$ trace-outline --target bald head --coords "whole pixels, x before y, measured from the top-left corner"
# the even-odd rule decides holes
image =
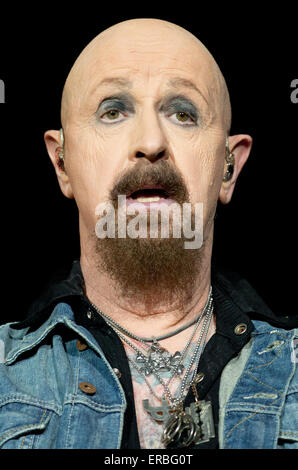
[[[85,48],[77,58],[68,76],[63,90],[61,106],[61,121],[63,129],[67,129],[68,120],[75,119],[77,113],[83,113],[91,95],[96,89],[98,82],[105,78],[125,75],[132,79],[142,73],[148,81],[155,76],[175,72],[177,76],[186,73],[185,79],[190,74],[196,77],[197,86],[208,104],[211,113],[215,113],[222,121],[223,130],[228,134],[231,126],[231,109],[229,95],[225,80],[218,66],[213,57],[204,45],[190,32],[179,26],[164,20],[147,18],[140,18],[120,22],[105,30],[95,37]]]

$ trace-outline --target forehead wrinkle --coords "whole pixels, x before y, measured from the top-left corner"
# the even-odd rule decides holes
[[[123,89],[132,90],[134,83],[132,80],[122,77],[107,77],[103,79],[90,90],[90,94],[95,93],[98,89],[102,87],[111,85],[120,88],[118,89]],[[207,100],[199,88],[190,80],[180,77],[172,77],[166,84],[166,86],[177,89],[183,87],[188,88],[194,90],[203,98],[208,106],[208,102]]]
[[[177,88],[184,87],[189,88],[194,90],[203,98],[207,105],[209,105],[207,100],[203,94],[195,84],[191,81],[187,79],[179,77],[174,77],[168,81],[168,85],[173,88]]]
[[[199,56],[195,58],[204,64],[204,68],[209,76],[204,73],[204,83],[209,103],[208,107],[212,106],[224,117],[226,122],[230,121],[230,109],[229,94],[224,79],[218,66],[214,58],[203,43],[195,36],[183,28],[177,25],[159,20],[143,20],[135,19],[114,25],[101,33],[91,41],[81,53],[74,64],[67,78],[63,92],[63,97],[61,107],[61,116],[64,122],[71,111],[71,107],[78,105],[78,98],[84,98],[88,92],[81,88],[86,78],[86,71],[90,70],[90,66],[96,57],[104,59],[107,51],[111,48],[115,57],[115,43],[118,48],[120,37],[120,42],[128,51],[132,43],[136,52],[140,52],[143,56],[147,50],[144,46],[152,37],[152,27],[158,34],[162,43],[169,44],[170,38],[173,31],[181,49],[181,39],[187,41],[191,41],[198,49]],[[136,40],[141,38],[147,41],[141,44],[143,47],[141,52],[136,46],[137,44]],[[195,52],[190,56],[190,60],[193,61]],[[201,93],[202,98],[207,101],[206,97]],[[122,41],[128,37],[129,41]],[[147,32],[151,34],[144,34]]]
[[[133,86],[133,82],[130,80],[123,77],[107,77],[103,79],[97,84],[94,87],[90,92],[92,94],[97,91],[100,87],[108,85],[111,85],[116,86],[122,89],[131,89]]]

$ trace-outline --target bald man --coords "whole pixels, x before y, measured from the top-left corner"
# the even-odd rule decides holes
[[[55,282],[32,306],[25,321],[1,325],[0,336],[5,352],[0,370],[0,447],[5,448],[173,449],[180,448],[298,448],[297,400],[298,378],[296,367],[297,320],[277,317],[246,281],[236,274],[220,272],[212,263],[214,218],[218,202],[229,204],[238,177],[250,153],[253,139],[247,134],[230,135],[231,109],[228,90],[223,76],[213,57],[198,39],[181,27],[163,20],[141,18],[121,22],[100,33],[80,54],[67,77],[62,96],[61,129],[45,132],[45,143],[56,172],[61,191],[68,198],[74,198],[78,207],[81,254],[63,280]]]

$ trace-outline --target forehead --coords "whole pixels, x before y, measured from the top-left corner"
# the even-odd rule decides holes
[[[148,96],[155,100],[161,99],[167,94],[169,83],[175,79],[180,78],[180,92],[184,94],[182,87],[183,81],[188,80],[199,90],[204,99],[200,100],[209,115],[219,115],[223,99],[223,82],[222,75],[213,57],[202,43],[194,36],[184,29],[171,24],[160,27],[160,23],[142,21],[140,25],[130,22],[106,30],[90,42],[78,57],[71,70],[66,81],[62,96],[61,119],[64,126],[68,120],[83,119],[93,113],[97,107],[99,101],[109,89],[114,92],[115,86],[101,87],[100,83],[107,78],[116,77],[127,81],[131,81],[130,92],[138,100]],[[177,85],[175,92],[179,92]]]
[[[191,35],[183,34],[171,30],[167,34],[155,33],[139,35],[129,35],[119,31],[115,34],[110,34],[90,44],[78,61],[74,71],[77,75],[76,85],[80,90],[80,95],[85,96],[95,89],[108,77],[122,77],[132,82],[132,87],[137,84],[152,85],[153,83],[162,84],[171,82],[174,77],[191,81],[207,94],[214,81],[214,61],[212,57],[200,42]],[[105,87],[108,82],[104,82]]]

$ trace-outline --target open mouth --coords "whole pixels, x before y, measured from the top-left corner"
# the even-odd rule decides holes
[[[154,202],[159,202],[164,201],[169,198],[168,194],[163,188],[159,187],[143,187],[143,188],[135,191],[131,193],[127,198],[135,202],[145,203]]]

